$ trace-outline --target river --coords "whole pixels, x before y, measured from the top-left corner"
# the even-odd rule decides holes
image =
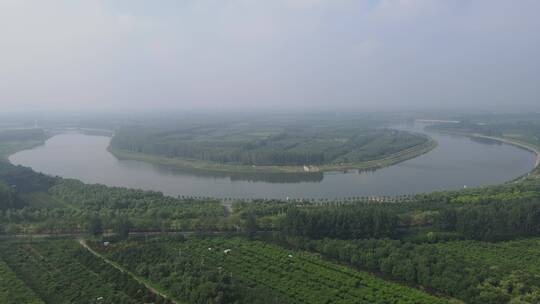
[[[88,135],[73,132],[60,134],[51,138],[42,146],[16,153],[9,158],[12,163],[31,167],[36,171],[68,178],[75,178],[84,182],[160,191],[168,195],[205,196],[227,198],[335,198],[361,196],[399,195],[442,190],[460,189],[465,186],[470,187],[502,183],[525,174],[534,167],[536,156],[531,152],[511,145],[489,140],[482,140],[461,136],[429,133],[439,144],[435,149],[428,153],[396,165],[369,172],[361,172],[355,171],[306,174],[219,174],[204,172],[187,172],[134,160],[120,160],[108,152],[109,137]]]

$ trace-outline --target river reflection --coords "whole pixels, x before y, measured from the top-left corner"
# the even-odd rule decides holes
[[[264,182],[271,183],[292,183],[313,182],[315,183],[323,181],[324,176],[323,172],[289,173],[276,173],[254,172],[243,173],[233,172],[208,171],[186,168],[178,168],[157,164],[153,165],[157,171],[164,174],[183,175],[207,178],[228,178],[232,181]]]

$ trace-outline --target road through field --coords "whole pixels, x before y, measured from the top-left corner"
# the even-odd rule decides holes
[[[125,269],[116,263],[110,260],[104,256],[94,250],[87,244],[85,240],[79,239],[78,243],[95,256],[101,259],[113,267],[124,273],[129,275],[138,282],[143,285],[149,290],[153,293],[169,300],[176,304],[184,304],[173,299],[168,295],[158,290],[150,284],[144,280],[140,278],[131,272]]]

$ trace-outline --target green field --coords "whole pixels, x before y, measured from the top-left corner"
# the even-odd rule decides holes
[[[9,304],[14,303],[42,304],[46,302],[44,302],[35,294],[33,290],[28,287],[25,283],[18,278],[16,273],[14,273],[10,267],[2,260],[0,258],[0,303]]]
[[[43,241],[0,241],[0,271],[3,275],[1,276],[0,297],[1,303],[109,303],[113,304],[122,303],[167,303],[167,301],[151,292],[128,275],[110,266],[100,259],[91,254],[74,240],[47,240]]]
[[[317,256],[306,252],[289,250],[258,241],[250,241],[240,238],[229,239],[216,237],[209,238],[189,238],[185,240],[159,239],[148,241],[126,241],[105,247],[97,243],[93,244],[94,248],[112,260],[144,277],[168,291],[176,297],[190,303],[212,303],[212,299],[219,297],[226,303],[237,301],[241,303],[448,303],[447,300],[429,295],[421,291],[386,281],[369,274],[323,260]],[[205,300],[200,299],[205,295]]]
[[[540,276],[540,238],[532,238],[530,239],[525,239],[494,243],[474,241],[462,241],[438,243],[436,246],[439,250],[461,256],[464,260],[485,266],[486,268],[495,267],[505,271],[526,271],[534,274]]]

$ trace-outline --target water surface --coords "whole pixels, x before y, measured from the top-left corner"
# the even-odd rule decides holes
[[[186,172],[138,161],[118,159],[107,151],[110,137],[87,135],[76,133],[62,133],[51,138],[42,146],[17,153],[9,157],[12,163],[30,167],[37,171],[52,175],[78,179],[84,182],[161,191],[166,194],[173,195],[249,198],[332,198],[375,195],[395,195],[455,189],[501,183],[523,175],[532,169],[536,158],[534,154],[518,147],[487,140],[474,140],[467,137],[438,134],[431,134],[439,143],[438,147],[426,154],[393,166],[370,172],[333,172],[329,173],[285,175],[281,174],[218,174],[206,172]]]

